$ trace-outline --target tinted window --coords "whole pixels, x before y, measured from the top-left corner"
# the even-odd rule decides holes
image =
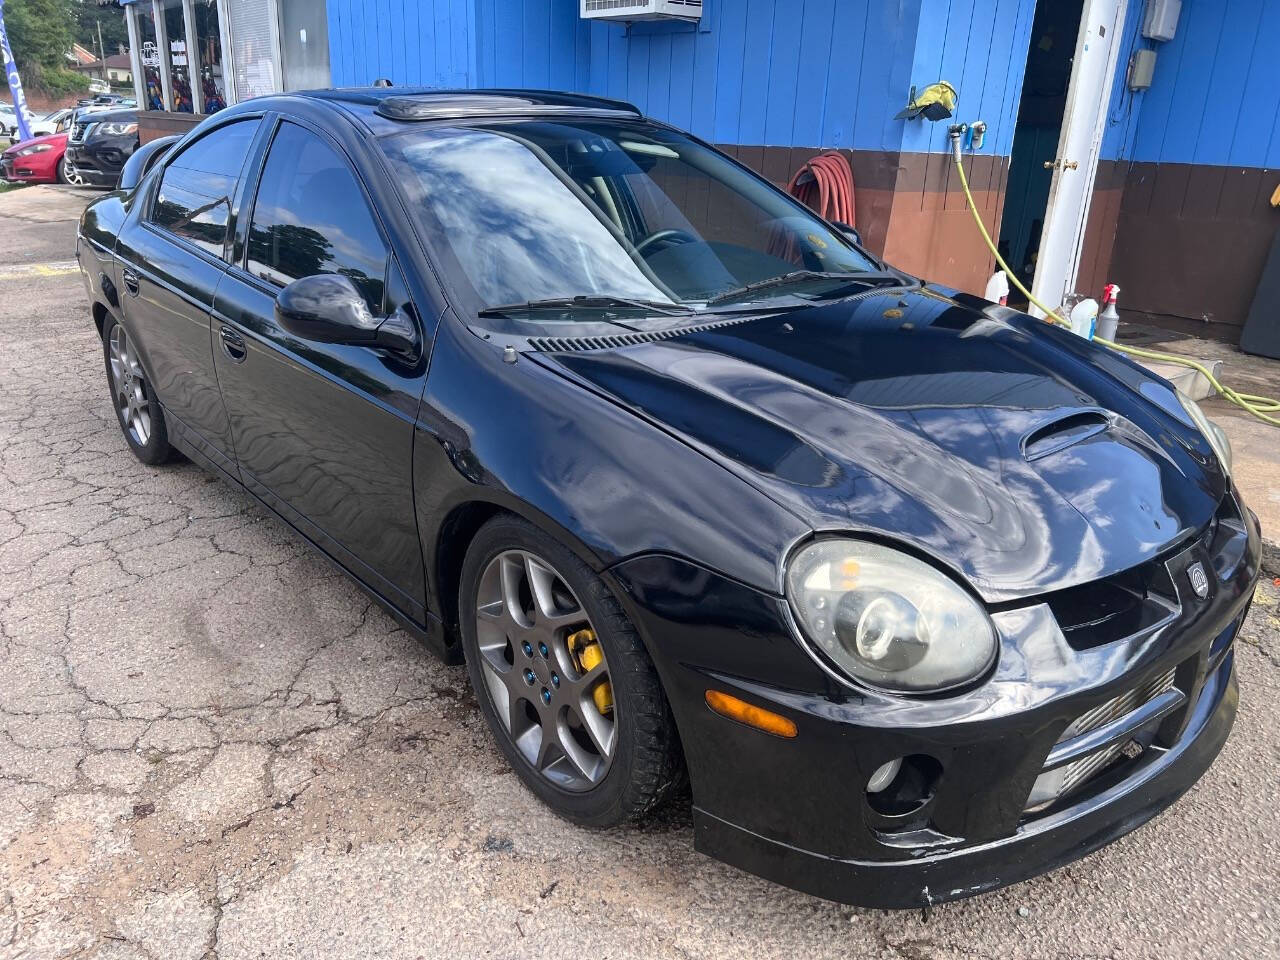
[[[262,175],[250,227],[247,266],[253,274],[281,286],[301,277],[334,272],[351,278],[364,295],[375,315],[381,313],[387,252],[361,190],[346,160],[319,137],[293,124],[284,123],[276,134]]]
[[[222,256],[230,210],[230,200],[259,123],[256,118],[231,123],[212,132],[187,148],[165,169],[152,214],[153,222],[218,256]]]

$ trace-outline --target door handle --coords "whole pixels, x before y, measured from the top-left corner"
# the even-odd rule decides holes
[[[219,332],[224,352],[232,361],[238,363],[243,362],[247,355],[245,343],[241,335],[231,328],[223,324]]]
[[[138,274],[131,270],[126,268],[122,273],[121,278],[127,292],[131,296],[138,297],[140,290],[140,283]]]
[[[1050,170],[1054,169],[1071,170],[1077,170],[1079,166],[1079,161],[1069,161],[1055,160],[1053,161],[1045,161],[1043,165],[1045,169]]]

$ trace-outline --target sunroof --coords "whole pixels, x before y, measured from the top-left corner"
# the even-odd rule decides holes
[[[634,106],[618,101],[572,96],[549,98],[511,94],[450,94],[438,95],[427,94],[387,97],[381,101],[375,111],[378,115],[397,120],[423,120],[494,115],[600,114],[637,116],[639,112]]]

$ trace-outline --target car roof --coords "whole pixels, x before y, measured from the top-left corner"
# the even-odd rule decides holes
[[[449,89],[385,86],[320,89],[300,91],[243,102],[242,106],[270,107],[266,100],[304,99],[314,104],[336,107],[375,133],[384,133],[403,128],[404,123],[438,120],[564,116],[596,117],[605,116],[640,118],[640,109],[628,102],[590,95],[555,91],[514,89]]]

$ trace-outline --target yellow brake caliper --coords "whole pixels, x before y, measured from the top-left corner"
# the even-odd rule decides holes
[[[593,631],[589,628],[584,628],[571,634],[566,638],[568,649],[580,673],[585,675],[604,660],[603,651]],[[592,690],[592,698],[601,715],[607,715],[613,708],[613,698],[611,685],[607,679],[601,679]]]

